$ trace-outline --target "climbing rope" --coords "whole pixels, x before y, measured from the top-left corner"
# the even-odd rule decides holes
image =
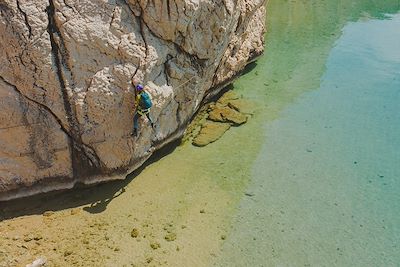
[[[192,80],[197,76],[193,76],[193,77],[189,79],[183,83],[179,85],[176,87],[174,88],[177,89],[188,83],[188,82]]]

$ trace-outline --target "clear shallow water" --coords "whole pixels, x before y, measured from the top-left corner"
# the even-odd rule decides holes
[[[65,266],[79,265],[86,266],[154,266],[158,265],[177,266],[258,266],[399,266],[399,172],[397,167],[399,160],[399,108],[398,41],[399,18],[389,19],[383,14],[396,14],[400,9],[400,0],[270,0],[266,52],[254,69],[235,82],[235,90],[258,103],[256,113],[245,126],[230,129],[219,141],[200,149],[189,144],[180,146],[172,153],[137,172],[130,179],[57,196],[46,196],[38,201],[22,200],[22,211],[17,206],[17,215],[12,216],[12,206],[4,217],[14,219],[0,222],[0,266],[9,258],[16,257],[24,265],[45,254],[50,265]],[[38,233],[44,238],[40,245],[29,244],[29,253],[14,236],[32,236]],[[165,228],[173,224],[178,238],[173,242],[165,241]],[[134,240],[130,234],[134,226],[149,239]],[[46,220],[41,214],[49,209],[56,213]],[[154,250],[149,244],[154,241],[161,243],[161,249]],[[74,251],[68,258],[64,256],[64,251]],[[235,213],[232,228],[228,228]]]
[[[282,105],[267,102],[264,116],[265,141],[253,168],[251,181],[247,190],[250,196],[243,199],[221,256],[217,261],[217,266],[400,266],[400,15],[375,18],[366,16],[355,22],[347,23],[340,37],[328,55],[324,68],[318,69],[320,59],[308,58],[316,66],[308,69],[305,61],[303,69],[294,67],[285,79],[283,70],[265,66],[275,58],[268,59],[268,51],[275,52],[274,47],[267,49],[267,58],[261,61],[259,71],[273,71],[265,75],[277,80],[265,82],[267,96],[271,94],[272,101],[279,88],[293,86],[295,92],[280,95],[282,99],[293,98],[294,102],[280,112]],[[296,92],[314,89],[315,76],[322,74],[318,89],[305,94],[295,100]],[[310,43],[314,53],[320,46],[323,61],[326,47],[323,41]],[[246,86],[246,77],[236,85],[239,91]],[[294,58],[294,65],[301,63],[301,55],[309,55],[304,52]]]

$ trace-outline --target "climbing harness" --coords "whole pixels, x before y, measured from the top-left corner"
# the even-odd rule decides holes
[[[146,109],[142,109],[138,108],[137,111],[138,114],[142,116],[143,115],[148,114],[150,112],[150,108]]]

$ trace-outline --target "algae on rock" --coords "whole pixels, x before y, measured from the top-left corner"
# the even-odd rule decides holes
[[[203,124],[201,129],[199,133],[193,140],[193,144],[196,146],[205,146],[217,140],[230,128],[230,124],[226,123],[214,122],[207,121],[207,122]]]
[[[207,109],[207,113],[200,113],[193,123],[198,123],[189,127],[195,129],[196,125],[201,129],[197,132],[191,132],[190,134],[195,136],[193,137],[192,144],[196,146],[205,146],[216,141],[223,136],[225,132],[229,130],[231,126],[239,126],[247,122],[248,118],[248,115],[253,114],[251,107],[252,106],[250,102],[243,99],[236,95],[234,91],[229,91],[224,94],[221,97],[216,103],[210,103]],[[245,110],[249,113],[243,113],[239,110]]]

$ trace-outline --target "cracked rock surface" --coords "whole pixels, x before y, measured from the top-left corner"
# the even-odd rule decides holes
[[[168,142],[180,137],[204,98],[217,92],[240,72],[248,62],[260,55],[263,51],[265,23],[265,0],[45,0],[0,0],[0,201],[52,190],[72,188],[77,182],[88,184],[115,179],[123,179],[125,175],[140,166],[156,150]],[[156,124],[155,130],[147,126],[146,118],[141,120],[139,137],[130,137],[133,116],[134,90],[130,80],[135,77],[148,86],[154,102],[151,114]]]

